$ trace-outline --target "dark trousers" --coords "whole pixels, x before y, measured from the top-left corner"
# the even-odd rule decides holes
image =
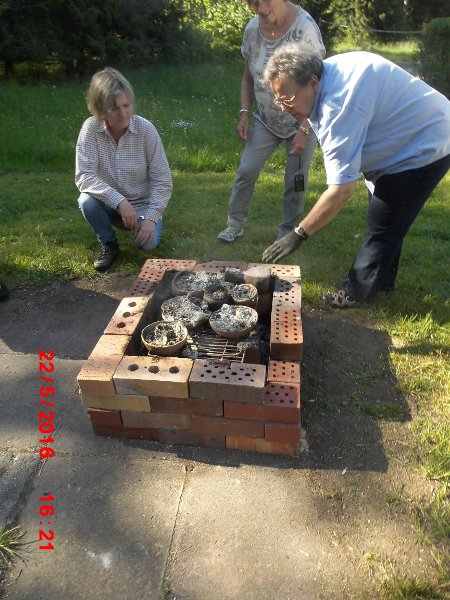
[[[369,205],[367,217],[367,227],[368,237],[358,252],[349,273],[346,291],[356,299],[365,302],[370,301],[378,291],[392,289],[394,286],[404,237],[424,204],[450,167],[450,154],[440,160],[421,168],[383,176],[376,181],[374,193],[369,195]]]

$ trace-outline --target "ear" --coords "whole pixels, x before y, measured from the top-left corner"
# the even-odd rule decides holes
[[[316,92],[319,84],[319,80],[317,76],[318,75],[313,74],[309,83],[311,86],[314,92]]]

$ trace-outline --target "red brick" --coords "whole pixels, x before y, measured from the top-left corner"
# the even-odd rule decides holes
[[[300,424],[272,423],[265,423],[265,439],[272,442],[291,443],[300,443]]]
[[[297,361],[301,360],[303,344],[303,337],[301,316],[299,308],[278,307],[272,309],[271,327],[270,342],[270,358]]]
[[[274,276],[283,277],[300,278],[301,274],[300,267],[297,265],[270,264],[264,264],[264,266],[269,266],[271,269],[271,274]],[[263,263],[248,263],[248,269],[259,266]]]
[[[277,383],[289,383],[300,384],[300,362],[287,361],[271,359],[268,364],[267,381]]]
[[[299,444],[291,443],[273,442],[263,439],[232,436],[226,436],[226,448],[236,450],[256,452],[271,454],[287,455],[292,456],[296,456],[299,451]]]
[[[93,425],[94,434],[101,436],[115,437],[146,440],[153,441],[159,441],[159,432],[157,429],[145,428],[136,428],[114,427],[106,427]]]
[[[184,358],[143,356],[124,356],[116,370],[114,378],[117,393],[124,394],[188,398],[190,394],[188,382],[193,360]]]
[[[232,362],[228,364],[199,359],[195,361],[189,380],[190,397],[197,398],[203,398],[232,401],[255,404],[261,404],[263,400],[266,371],[265,365],[238,363]]]
[[[192,260],[174,259],[170,259],[157,258],[153,259],[147,259],[144,264],[141,273],[150,269],[163,270],[163,271],[170,270],[191,270],[196,266],[196,261]]]
[[[87,361],[79,373],[77,379],[80,390],[84,394],[95,396],[110,396],[116,393],[113,376],[131,340],[130,336],[122,335],[103,335],[94,348]]]
[[[85,408],[98,408],[106,410],[127,410],[141,412],[150,412],[150,404],[148,396],[124,395],[115,394],[110,396],[93,396],[80,393],[80,398]]]
[[[152,396],[150,402],[151,411],[167,413],[171,413],[194,414],[212,416],[223,416],[223,402],[219,400],[184,398],[176,398],[156,397]]]
[[[141,323],[150,297],[144,296],[146,297],[127,297],[122,300],[113,316],[104,331],[105,334],[112,334],[133,335],[135,331],[141,327]]]
[[[138,277],[134,282],[128,291],[126,296],[132,297],[136,297],[151,296],[156,289],[159,283],[158,281],[150,281],[144,278]]]
[[[266,390],[263,405],[249,405],[233,402],[224,402],[224,418],[251,420],[260,421],[273,421],[285,423],[299,423],[300,417],[300,401],[299,384],[283,385],[270,383],[266,385]]]
[[[288,422],[299,422],[300,416],[300,384],[284,384],[271,382],[267,382],[265,389],[264,405],[287,410],[285,414],[291,414],[292,418]]]
[[[168,444],[210,447],[221,448],[225,448],[225,436],[216,435],[198,434],[185,430],[179,430],[161,429],[159,432],[159,441],[162,443]]]
[[[297,278],[283,277],[275,277],[275,281],[274,286],[272,302],[272,311],[274,307],[282,306],[289,308],[301,308],[301,300],[302,296],[301,289],[301,280]]]
[[[112,427],[122,427],[121,412],[117,410],[107,410],[92,408],[88,408],[87,411],[93,425],[99,426]]]
[[[212,435],[231,435],[249,437],[264,437],[264,423],[257,421],[236,420],[217,417],[210,417],[193,415],[191,422],[191,430],[195,433],[202,433]]]
[[[196,265],[193,271],[199,271],[216,272],[222,269],[229,268],[236,268],[244,271],[248,268],[248,264],[243,262],[223,261],[209,261],[211,262],[201,263]]]
[[[172,414],[151,412],[147,413],[139,413],[131,411],[122,411],[122,420],[124,427],[137,428],[170,429],[190,429],[191,425],[191,419],[190,415],[182,414]]]

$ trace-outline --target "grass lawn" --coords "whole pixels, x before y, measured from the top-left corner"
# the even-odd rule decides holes
[[[238,60],[182,67],[173,66],[124,71],[135,87],[138,113],[152,120],[160,132],[174,176],[174,194],[164,215],[163,242],[151,256],[260,262],[262,251],[275,237],[280,217],[284,154],[281,150],[271,158],[258,182],[245,236],[229,246],[218,241],[215,236],[226,223],[226,206],[242,146],[235,133],[242,62]],[[98,276],[91,265],[99,245],[76,206],[77,191],[73,179],[75,141],[82,123],[88,115],[84,98],[89,81],[20,85],[13,81],[1,83],[2,142],[0,149],[0,275],[12,290],[27,284],[43,285],[51,280]],[[411,451],[417,452],[416,465],[435,485],[436,493],[430,505],[420,507],[424,526],[441,544],[450,534],[450,511],[448,501],[450,482],[449,295],[450,225],[448,215],[450,176],[446,176],[425,206],[405,240],[397,290],[388,296],[382,294],[367,310],[368,317],[390,336],[392,343],[390,358],[401,389],[413,408]],[[355,196],[336,220],[283,262],[301,265],[304,300],[319,305],[321,294],[336,287],[337,280],[344,277],[364,236],[367,195],[362,181]],[[119,232],[122,253],[114,268],[125,273],[137,273],[148,254],[138,252],[127,234]],[[307,202],[308,211],[326,185],[320,151],[315,152]],[[407,50],[395,56],[409,61]],[[404,595],[398,598],[414,598],[418,596]]]

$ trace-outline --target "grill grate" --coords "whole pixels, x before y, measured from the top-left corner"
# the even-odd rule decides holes
[[[201,359],[207,359],[219,361],[228,361],[243,362],[244,357],[245,347],[241,340],[234,340],[221,337],[214,333],[211,328],[205,327],[193,333],[193,335],[188,337],[187,343],[187,347]]]

